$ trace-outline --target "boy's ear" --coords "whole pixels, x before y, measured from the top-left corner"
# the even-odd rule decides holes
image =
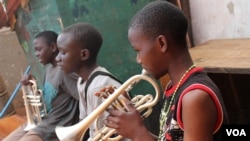
[[[82,49],[81,52],[81,60],[87,60],[89,57],[89,50],[87,49]]]
[[[168,43],[166,37],[163,35],[159,35],[157,39],[158,45],[159,45],[162,52],[165,52],[166,51],[168,47]]]
[[[50,45],[52,49],[52,52],[56,52],[58,50],[57,45],[55,42],[52,42]]]

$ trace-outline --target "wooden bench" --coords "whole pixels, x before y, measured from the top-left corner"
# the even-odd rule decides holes
[[[237,74],[250,74],[250,38],[244,38],[242,39],[229,39],[211,40],[204,43],[205,44],[198,45],[192,48],[190,48],[190,51],[192,58],[196,64],[196,65],[204,67],[205,70],[211,73],[224,73],[228,74],[232,73]]]

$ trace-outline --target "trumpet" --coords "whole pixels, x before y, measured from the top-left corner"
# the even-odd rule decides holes
[[[124,106],[121,101],[117,101],[124,92],[127,92],[131,90],[139,81],[143,80],[149,82],[154,88],[156,95],[155,93],[154,99],[151,94],[135,96],[131,101],[135,108],[140,112],[144,111],[142,117],[146,117],[151,114],[152,108],[158,101],[160,96],[160,89],[156,81],[151,78],[151,77],[147,75],[146,71],[142,70],[142,74],[135,75],[130,78],[122,85],[114,91],[110,96],[93,111],[88,116],[78,123],[72,126],[66,127],[56,127],[55,132],[56,130],[56,134],[61,141],[81,141],[85,133],[91,124],[98,120],[99,115],[103,113],[110,105],[117,105],[113,103],[119,103]],[[117,135],[114,137],[110,137],[115,134],[116,134],[116,130],[111,128],[106,127],[104,126],[96,135],[92,140],[95,141],[117,141],[121,139],[122,137],[121,135]],[[124,108],[118,108],[121,109],[126,109],[126,107],[122,107]]]
[[[42,117],[46,115],[47,113],[46,107],[43,98],[43,94],[41,90],[39,89],[37,89],[37,85],[35,81],[33,80],[29,80],[30,84],[26,86],[22,86],[22,90],[24,102],[25,110],[26,111],[27,123],[26,127],[23,129],[26,131],[28,131],[34,128],[42,121]]]

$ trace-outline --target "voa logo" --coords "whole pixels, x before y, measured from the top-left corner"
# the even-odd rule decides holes
[[[230,136],[246,136],[246,133],[244,129],[226,129],[227,135]]]

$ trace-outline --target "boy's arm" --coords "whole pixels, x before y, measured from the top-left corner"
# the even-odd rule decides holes
[[[198,90],[193,90],[187,93],[183,96],[182,103],[182,115],[181,117],[183,122],[184,130],[184,140],[187,141],[201,141],[199,140],[208,141],[212,141],[213,139],[213,134],[215,127],[215,125],[217,120],[217,116],[218,116],[216,107],[210,96],[204,91],[200,90],[196,89]]]

